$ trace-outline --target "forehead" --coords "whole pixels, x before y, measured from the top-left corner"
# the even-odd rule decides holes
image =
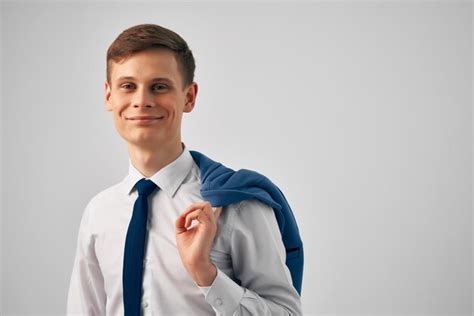
[[[180,84],[180,76],[176,59],[172,51],[165,49],[149,49],[151,50],[142,51],[131,55],[123,61],[119,63],[112,61],[111,81],[115,81],[122,77],[133,77],[140,81],[148,81],[158,77],[163,77],[168,78],[176,85]]]

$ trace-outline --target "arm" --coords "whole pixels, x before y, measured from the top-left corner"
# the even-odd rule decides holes
[[[105,315],[106,295],[104,288],[104,281],[95,252],[95,237],[91,232],[90,202],[84,212],[81,221],[77,241],[77,246],[73,268],[69,288],[67,304],[67,315]]]
[[[260,201],[254,199],[241,202],[233,215],[233,229],[230,239],[231,254],[234,273],[236,279],[240,280],[240,285],[217,268],[217,275],[209,287],[198,287],[203,291],[206,300],[218,315],[230,315],[234,316],[243,315],[302,315],[300,296],[293,286],[290,273],[285,263],[286,253],[273,209]]]

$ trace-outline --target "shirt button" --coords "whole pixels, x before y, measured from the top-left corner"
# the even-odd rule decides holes
[[[222,299],[218,298],[214,301],[216,306],[221,306],[223,302],[222,303]]]
[[[145,302],[143,305],[144,308],[147,308],[148,306],[148,302]]]
[[[148,259],[146,258],[144,258],[144,263],[147,264],[148,263]]]

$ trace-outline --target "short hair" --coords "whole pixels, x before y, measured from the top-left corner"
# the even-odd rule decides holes
[[[174,54],[182,80],[183,85],[183,89],[188,85],[192,83],[194,79],[195,65],[195,61],[193,55],[186,42],[180,35],[171,30],[156,24],[139,24],[124,30],[112,43],[107,50],[106,63],[106,72],[107,82],[111,85],[111,73],[112,61],[119,63],[133,54],[138,52],[156,48],[162,48],[171,50]]]

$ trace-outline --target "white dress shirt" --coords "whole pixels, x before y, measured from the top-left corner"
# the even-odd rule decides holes
[[[255,198],[224,206],[218,220],[218,227],[210,255],[211,260],[217,268],[217,275],[210,287],[199,287],[184,268],[177,247],[175,235],[175,221],[190,205],[203,200],[200,191],[200,171],[186,146],[182,144],[183,150],[179,157],[149,178],[159,187],[149,197],[148,229],[145,246],[142,295],[142,315],[302,315],[300,295],[293,287],[290,272],[285,263],[286,253],[273,209]],[[122,283],[123,257],[126,234],[138,193],[134,187],[137,182],[144,177],[133,165],[129,158],[129,172],[122,181],[100,192],[91,199],[84,210],[79,228],[75,258],[70,282],[67,305],[67,315],[124,315]]]

